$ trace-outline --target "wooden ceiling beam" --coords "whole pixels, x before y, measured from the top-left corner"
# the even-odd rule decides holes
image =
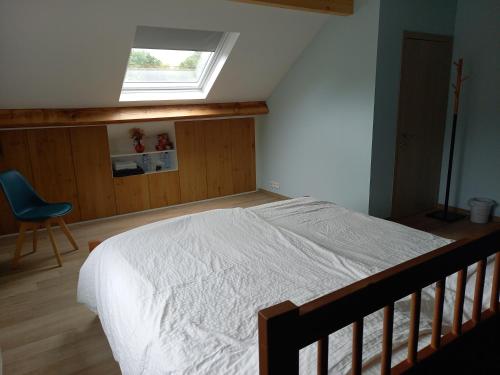
[[[266,102],[238,102],[236,103],[226,103],[204,104],[152,106],[94,108],[68,109],[0,109],[0,129],[46,127],[100,125],[140,122],[147,122],[163,120],[182,120],[261,115],[269,113]]]
[[[354,0],[233,0],[233,1],[256,4],[295,9],[317,12],[333,14],[346,16],[354,14]]]

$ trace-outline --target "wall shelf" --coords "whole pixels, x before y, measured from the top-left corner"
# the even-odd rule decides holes
[[[146,155],[149,155],[165,153],[174,153],[177,151],[174,149],[168,149],[170,150],[154,151],[148,151],[140,153],[130,153],[118,154],[114,154],[110,155],[113,160],[113,158],[130,157]]]
[[[133,128],[138,127],[137,124],[125,124],[119,127],[113,126],[108,126],[109,155],[113,168],[113,175],[117,174],[115,170],[115,164],[119,162],[134,162],[146,175],[179,170],[178,169],[175,128],[174,123],[162,121],[163,122],[150,123],[139,126],[144,132],[143,144],[145,148],[145,152],[139,153],[135,152],[133,142],[130,138],[129,131]],[[164,133],[168,134],[172,149],[157,151],[156,146],[158,141],[157,136]]]

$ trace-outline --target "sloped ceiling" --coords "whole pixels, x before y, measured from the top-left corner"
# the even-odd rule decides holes
[[[118,101],[136,25],[141,25],[241,32],[240,37],[229,59],[205,102],[221,102],[266,100],[293,63],[327,19],[326,15],[245,4],[223,0],[0,0],[0,108],[41,108],[96,107],[127,105]],[[167,101],[154,104],[172,104],[177,102]],[[144,104],[135,102],[128,105]]]

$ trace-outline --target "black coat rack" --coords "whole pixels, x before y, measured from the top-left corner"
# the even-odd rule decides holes
[[[461,91],[463,82],[468,78],[463,76],[463,59],[461,58],[454,64],[457,70],[456,82],[453,86],[454,90],[454,102],[453,121],[449,156],[445,202],[443,210],[433,212],[428,215],[430,217],[448,222],[453,222],[464,218],[465,215],[454,212],[449,212],[449,200],[451,180],[452,174],[455,143],[456,132],[460,99]]]

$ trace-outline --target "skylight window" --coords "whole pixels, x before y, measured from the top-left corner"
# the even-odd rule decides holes
[[[139,26],[137,29],[133,47],[130,54],[121,94],[120,101],[178,100],[193,99],[205,99],[226,61],[239,35],[238,33],[229,33],[205,31],[173,29]]]

